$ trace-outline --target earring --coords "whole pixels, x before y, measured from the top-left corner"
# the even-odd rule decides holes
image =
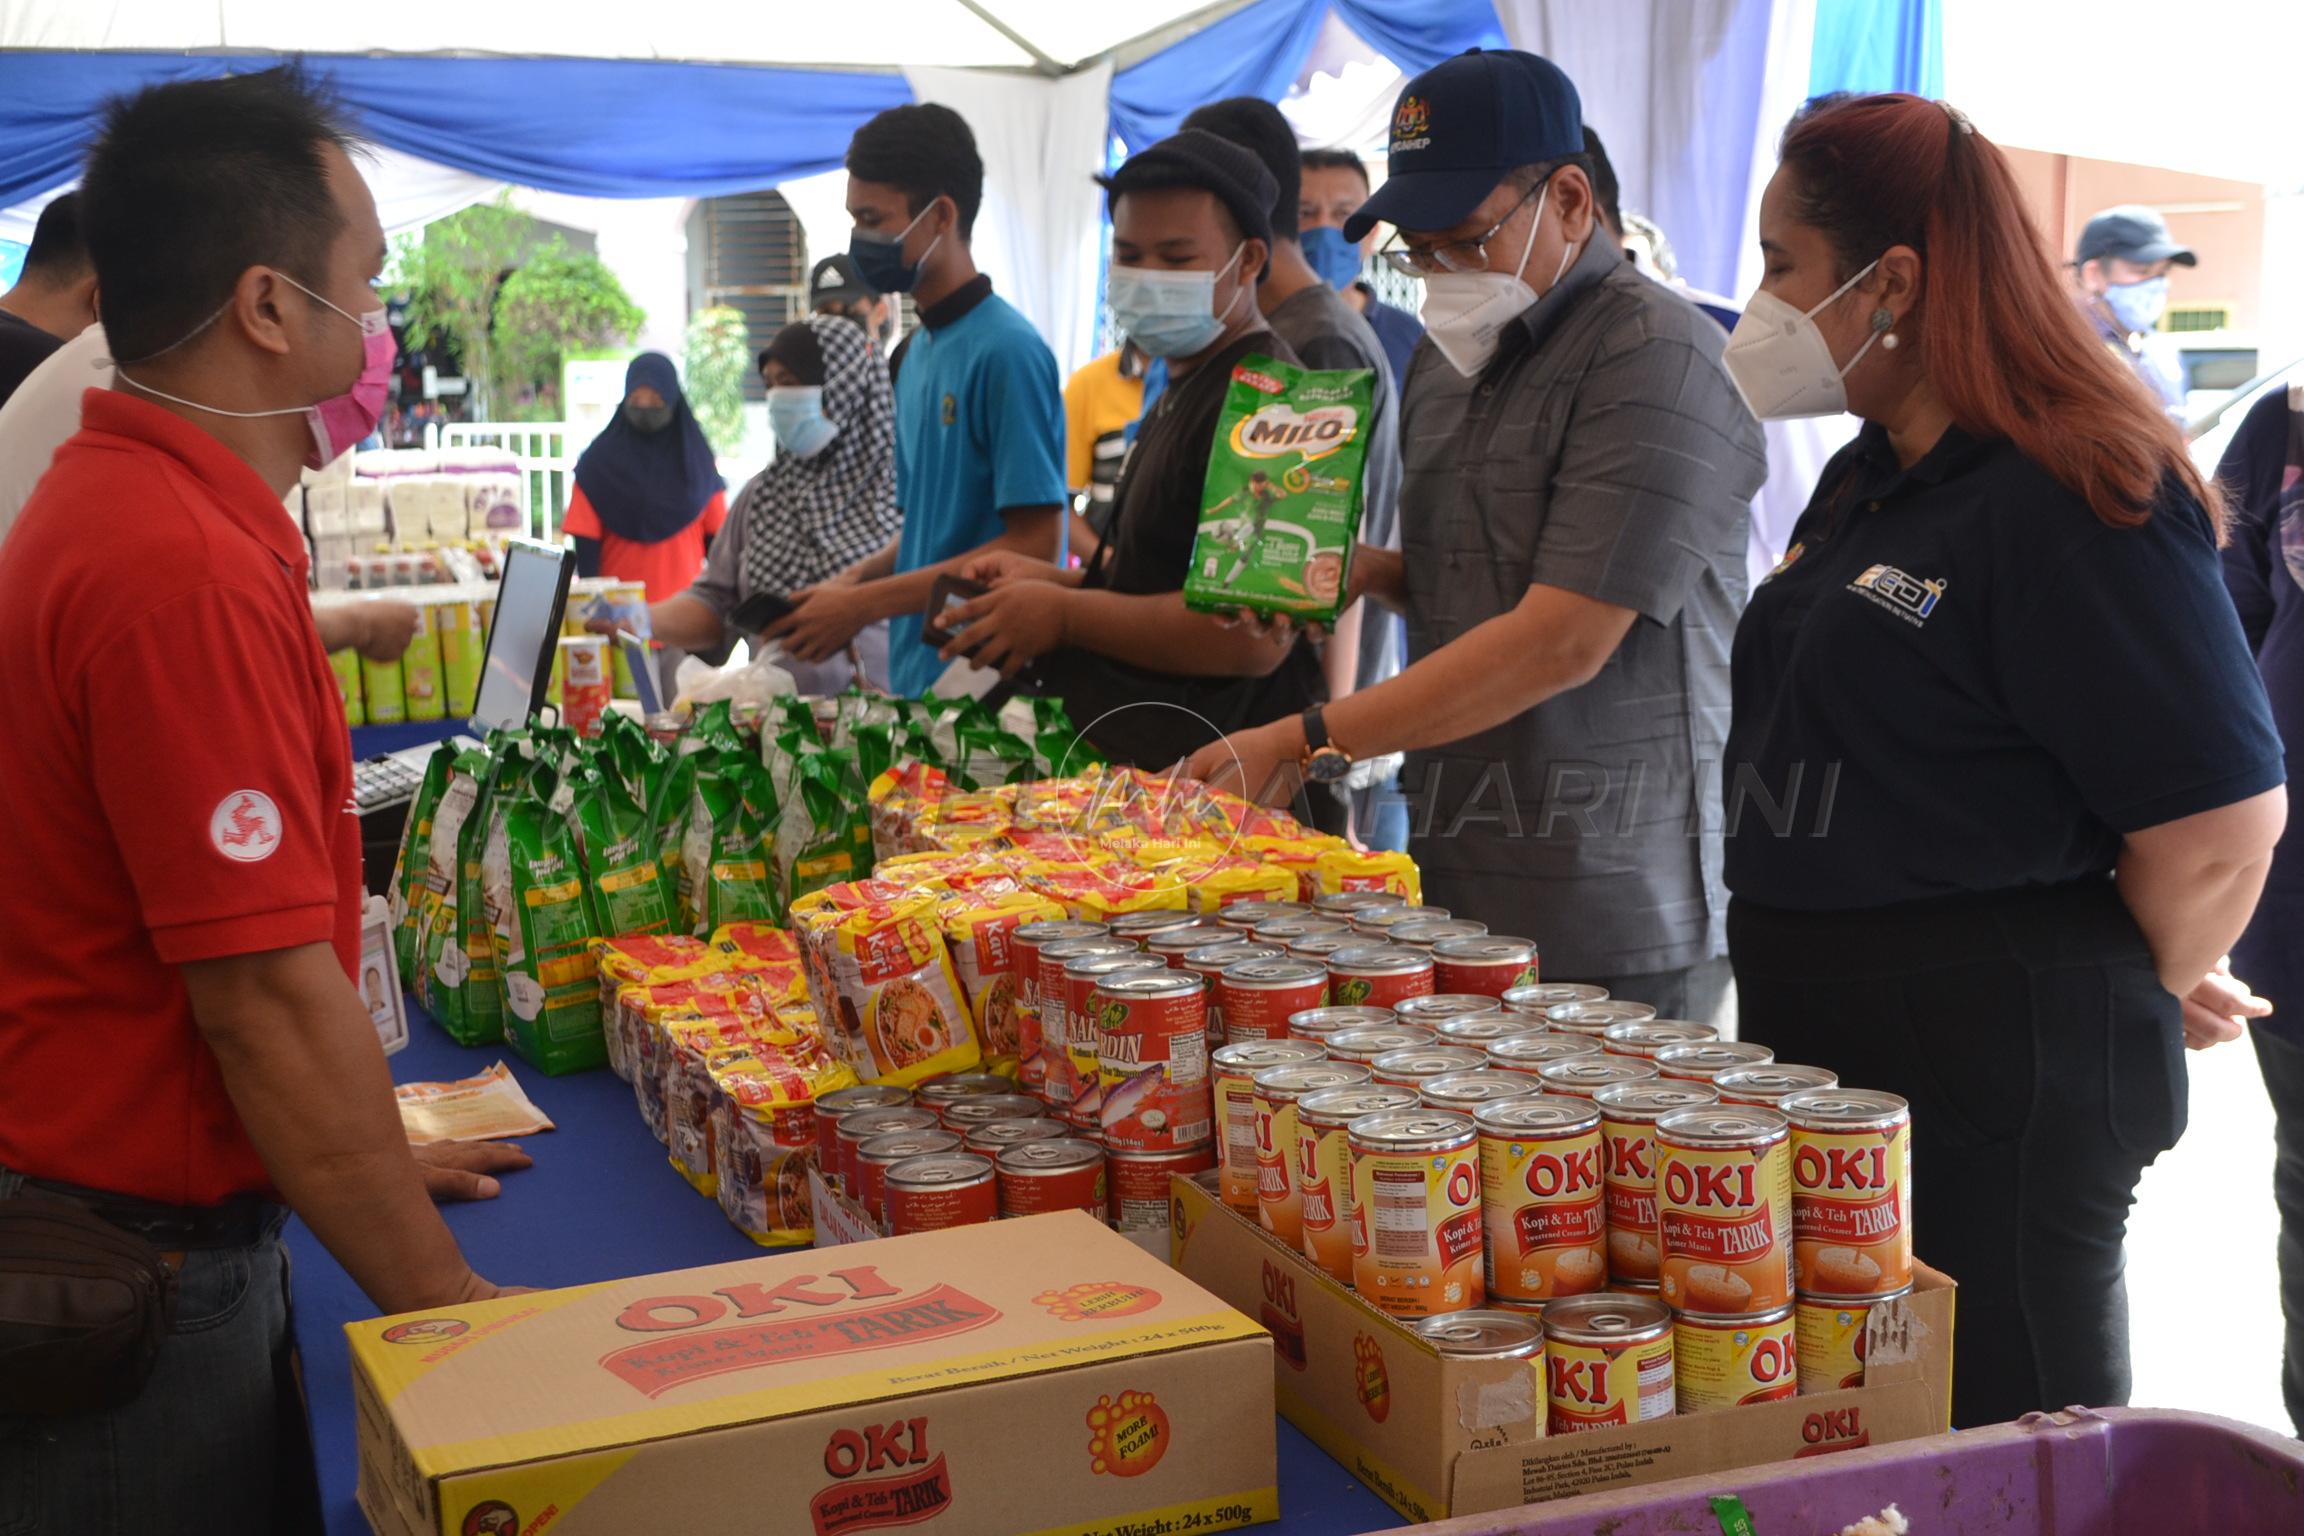
[[[1870,328],[1877,333],[1889,330],[1894,322],[1894,314],[1885,306],[1875,309],[1870,318]]]
[[[1882,335],[1881,344],[1883,350],[1895,350],[1899,345],[1899,337],[1891,331]]]

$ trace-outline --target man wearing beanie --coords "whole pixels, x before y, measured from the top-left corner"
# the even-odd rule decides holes
[[[1721,369],[1722,330],[1680,296],[1640,276],[1598,229],[1577,90],[1557,66],[1525,52],[1470,50],[1409,81],[1394,108],[1387,183],[1344,225],[1349,240],[1383,220],[1402,232],[1387,260],[1424,278],[1426,335],[1403,396],[1402,555],[1359,549],[1353,588],[1406,612],[1411,664],[1395,679],[1299,717],[1282,717],[1196,755],[1192,770],[1224,783],[1238,753],[1251,792],[1290,761],[1323,778],[1372,755],[1407,750],[1402,786],[1417,811],[1412,842],[1428,899],[1541,943],[1546,976],[1600,983],[1667,1016],[1702,1020],[1719,1009],[1727,984],[1719,770],[1729,707],[1729,641],[1743,597],[1748,501],[1765,473],[1761,432]]]
[[[1256,354],[1295,364],[1296,355],[1267,329],[1256,299],[1256,281],[1270,259],[1275,180],[1253,154],[1208,132],[1187,130],[1138,154],[1105,179],[1114,231],[1109,296],[1117,322],[1140,349],[1167,360],[1171,384],[1148,413],[1115,492],[1109,531],[1091,564],[1077,573],[1007,554],[983,558],[968,573],[995,590],[944,615],[947,625],[965,625],[945,655],[967,655],[1065,700],[1088,739],[1115,761],[1166,769],[1223,732],[1311,704],[1325,694],[1318,659],[1308,640],[1187,611],[1181,598],[1218,419],[1234,366]]]

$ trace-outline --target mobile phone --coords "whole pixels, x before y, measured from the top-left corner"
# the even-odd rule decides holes
[[[983,584],[947,574],[938,577],[933,585],[923,618],[922,638],[928,645],[940,648],[952,642],[957,632],[944,627],[941,616],[952,605],[969,601],[985,594],[991,589]]]
[[[794,611],[794,605],[788,597],[780,594],[763,592],[752,595],[737,605],[730,614],[730,622],[738,629],[748,634],[761,634]]]

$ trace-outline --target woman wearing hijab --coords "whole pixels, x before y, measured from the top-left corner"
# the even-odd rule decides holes
[[[650,623],[658,641],[708,656],[724,656],[738,634],[756,635],[781,615],[781,605],[758,603],[831,579],[892,540],[901,522],[895,503],[893,404],[888,368],[859,325],[840,315],[813,315],[784,327],[761,356],[777,453],[771,463],[743,487],[725,531],[715,539],[705,571],[683,593],[650,606]],[[859,666],[867,677],[885,682],[887,631],[884,621],[860,632],[848,655],[813,665],[783,658],[803,693],[835,693],[849,684]]]
[[[723,485],[709,444],[683,396],[672,360],[653,351],[636,357],[627,368],[625,398],[620,410],[578,459],[574,473],[575,487],[561,527],[575,539],[578,573],[644,584],[652,596],[682,590],[703,564],[709,540],[719,532],[727,516]]]

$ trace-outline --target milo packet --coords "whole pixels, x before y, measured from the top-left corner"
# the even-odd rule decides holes
[[[854,760],[846,753],[822,751],[794,759],[792,789],[782,800],[783,813],[774,828],[774,859],[779,885],[786,906],[825,886],[861,879],[870,873],[874,855],[870,816],[865,789],[857,780]]]
[[[1341,610],[1362,511],[1367,422],[1372,409],[1374,374],[1366,370],[1315,371],[1252,354],[1234,368],[1210,456],[1197,533],[1183,589],[1187,607],[1203,611],[1237,609],[1313,622],[1332,622]]]
[[[588,770],[577,782],[575,813],[583,835],[585,886],[595,931],[602,936],[633,936],[669,933],[677,915],[669,881],[665,877],[645,809],[616,774]]]
[[[602,1065],[606,1058],[593,949],[593,932],[576,832],[570,820],[572,786],[550,772],[539,772],[522,791],[509,795],[500,814],[492,818],[484,879],[492,886],[506,1041],[533,1065],[551,1076]]]

